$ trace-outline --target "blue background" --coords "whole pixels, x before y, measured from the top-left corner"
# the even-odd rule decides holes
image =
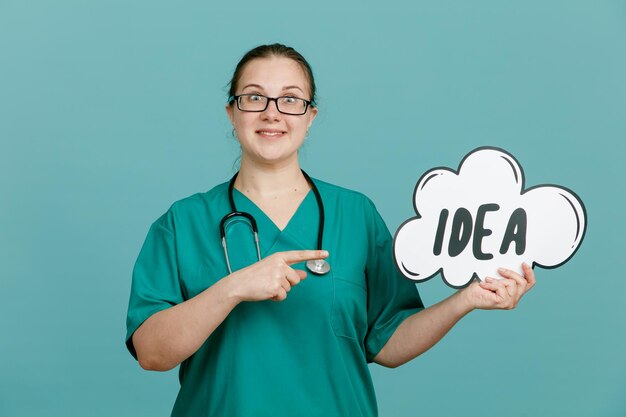
[[[385,2],[371,8],[359,2],[262,2],[213,5],[209,2],[85,0],[33,1],[3,0],[0,4],[0,406],[0,416],[169,416],[177,390],[177,372],[153,373],[141,370],[123,346],[131,270],[150,224],[176,200],[208,188],[231,177],[238,153],[224,109],[228,81],[242,53],[259,44],[279,41],[294,46],[312,63],[319,89],[319,115],[301,155],[302,166],[315,177],[364,192],[374,200],[392,232],[412,214],[412,190],[421,173],[434,166],[456,167],[463,156],[478,145],[501,146],[517,157],[526,173],[526,184],[555,183],[572,188],[585,202],[589,218],[586,238],[575,257],[558,270],[537,270],[538,284],[513,312],[474,312],[461,321],[439,345],[407,365],[391,370],[372,365],[381,416],[626,416],[626,337],[623,308],[625,282],[623,158],[626,150],[626,6],[624,1],[561,1]],[[437,277],[418,286],[426,303],[431,305],[452,293]]]

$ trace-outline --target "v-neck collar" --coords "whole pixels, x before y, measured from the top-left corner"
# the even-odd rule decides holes
[[[286,225],[282,230],[267,216],[265,212],[243,193],[235,188],[233,188],[233,197],[237,210],[250,213],[256,220],[259,233],[259,238],[262,258],[273,252],[273,249],[284,237],[296,244],[302,249],[315,249],[309,245],[311,240],[308,235],[313,237],[312,241],[316,242],[319,218],[318,209],[313,190],[309,190]]]

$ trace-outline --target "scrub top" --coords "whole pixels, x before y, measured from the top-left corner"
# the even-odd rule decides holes
[[[362,194],[313,179],[320,192],[325,208],[323,248],[329,251],[330,272],[322,277],[311,274],[291,290],[284,301],[241,302],[193,355],[180,365],[179,376],[181,386],[172,413],[174,417],[191,416],[272,416],[377,416],[377,404],[368,365],[404,319],[424,307],[414,283],[402,277],[395,267],[392,254],[392,237],[372,202]],[[228,198],[228,183],[224,183],[205,193],[196,194],[174,203],[169,210],[152,224],[134,267],[127,321],[126,345],[136,359],[131,337],[136,329],[151,315],[194,297],[228,274],[220,238],[219,226],[221,218],[231,211]],[[262,258],[279,251],[317,248],[319,212],[313,191],[309,192],[282,232],[251,200],[235,189],[234,198],[237,209],[252,214],[257,221]],[[228,250],[233,271],[258,261],[250,225],[236,217],[227,226]],[[303,262],[292,267],[306,270]]]

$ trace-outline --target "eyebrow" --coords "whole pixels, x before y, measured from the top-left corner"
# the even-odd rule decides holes
[[[304,91],[299,87],[295,85],[289,85],[291,86],[287,86],[283,87],[283,91],[286,90],[293,89],[297,89],[304,93]],[[241,89],[244,90],[247,88],[251,87],[255,87],[260,89],[263,90],[263,88],[261,85],[255,84],[248,84]]]
[[[305,92],[299,87],[295,85],[291,85],[293,86],[289,86],[283,87],[283,90],[293,89],[297,89],[301,91],[303,93]]]
[[[263,89],[262,86],[261,86],[257,84],[249,84],[245,86],[241,89],[244,90],[247,88],[251,87],[255,87],[261,89]]]

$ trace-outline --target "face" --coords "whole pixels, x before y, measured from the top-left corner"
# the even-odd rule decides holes
[[[311,125],[317,113],[317,109],[309,106],[305,115],[289,115],[278,112],[275,101],[271,101],[264,112],[243,112],[238,109],[236,103],[226,106],[227,113],[235,129],[242,148],[242,162],[249,161],[264,164],[278,164],[297,161],[297,152],[303,142],[308,129]],[[245,94],[259,94],[269,97],[292,96],[310,100],[309,83],[304,71],[297,62],[288,58],[280,57],[265,58],[255,59],[246,64],[238,82],[236,95]]]

